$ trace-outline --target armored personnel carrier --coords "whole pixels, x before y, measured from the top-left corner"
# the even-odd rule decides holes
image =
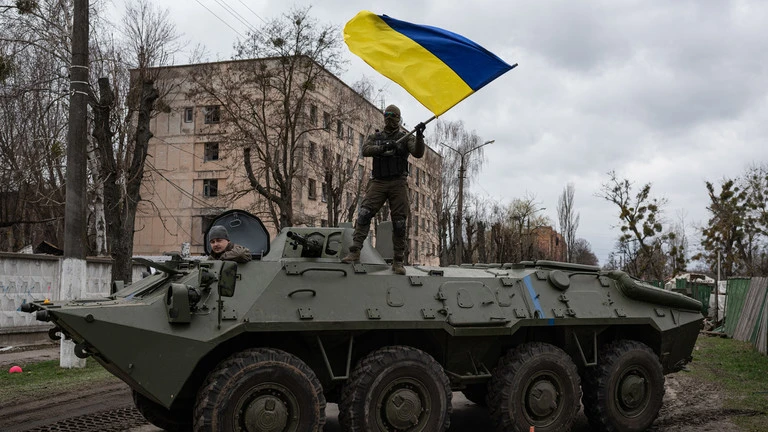
[[[100,300],[38,301],[24,306],[40,320],[53,322],[52,337],[60,333],[76,342],[76,355],[93,358],[132,388],[136,406],[149,421],[165,430],[291,432],[322,431],[327,401],[338,403],[340,425],[350,432],[387,431],[437,432],[446,430],[450,424],[452,391],[462,391],[471,400],[487,407],[497,431],[565,432],[570,429],[581,403],[594,430],[627,432],[647,430],[659,413],[664,392],[664,375],[681,369],[689,360],[703,319],[699,301],[645,284],[619,271],[605,272],[596,267],[547,261],[464,267],[406,266],[406,276],[396,275],[377,250],[366,243],[359,264],[341,263],[354,234],[351,228],[286,228],[271,242],[260,220],[243,211],[228,211],[213,223],[227,227],[232,241],[249,247],[256,259],[244,264],[210,260],[197,261],[175,258],[164,263],[144,262],[159,271]]]

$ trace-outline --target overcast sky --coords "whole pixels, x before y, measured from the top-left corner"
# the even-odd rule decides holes
[[[568,182],[575,183],[575,206],[582,219],[577,235],[588,240],[603,265],[619,234],[617,207],[595,196],[610,170],[640,186],[652,181],[652,195],[669,200],[665,215],[672,222],[684,213],[692,249],[698,247],[697,227],[706,222],[708,199],[704,182],[739,176],[751,163],[768,163],[768,1],[680,1],[585,1],[513,1],[397,0],[370,2],[347,0],[317,0],[311,3],[299,1],[294,5],[312,5],[311,13],[319,22],[342,26],[362,9],[407,21],[444,28],[473,40],[516,67],[442,115],[441,120],[463,120],[466,128],[495,143],[485,148],[486,162],[471,191],[502,203],[532,195],[555,222],[557,199]],[[160,4],[170,10],[171,17],[192,47],[199,42],[207,47],[211,60],[230,59],[234,42],[247,27],[226,10],[223,2],[254,27],[285,12],[293,5],[289,1],[215,0],[165,0]],[[431,113],[397,85],[383,77],[343,47],[350,62],[342,79],[351,84],[366,75],[382,89],[386,102],[400,105],[405,122],[412,126],[431,117]]]

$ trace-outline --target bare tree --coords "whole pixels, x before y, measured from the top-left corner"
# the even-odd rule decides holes
[[[464,238],[460,228],[462,224],[459,208],[460,180],[463,175],[463,189],[468,190],[472,179],[478,174],[484,161],[484,155],[482,147],[482,140],[474,131],[468,132],[462,121],[454,121],[446,122],[438,121],[433,135],[436,142],[435,149],[442,157],[441,183],[442,187],[438,217],[442,242],[441,265],[446,264],[449,254],[453,262],[462,258],[456,256]]]
[[[574,241],[571,258],[571,262],[579,264],[594,265],[598,265],[599,261],[594,253],[591,248],[591,244],[586,240],[582,238],[579,238]]]
[[[279,228],[294,225],[294,191],[299,183],[299,156],[308,142],[308,134],[329,125],[314,125],[310,118],[309,108],[312,103],[322,107],[320,101],[313,99],[316,90],[326,88],[334,79],[331,75],[341,70],[342,61],[338,28],[331,26],[320,26],[309,14],[309,8],[294,9],[281,17],[268,22],[258,30],[249,33],[246,39],[237,43],[235,60],[262,59],[258,61],[237,61],[213,64],[200,68],[192,77],[195,87],[189,95],[204,105],[219,106],[221,110],[221,122],[227,126],[220,129],[224,142],[228,143],[233,154],[241,154],[250,190],[261,197],[275,226]]]
[[[98,169],[97,181],[103,189],[108,249],[114,259],[111,279],[131,281],[133,242],[137,207],[141,200],[140,191],[145,172],[145,163],[152,134],[149,129],[150,120],[163,106],[161,96],[169,89],[158,89],[156,83],[162,70],[156,67],[167,66],[179,48],[177,41],[179,37],[166,11],[156,7],[148,0],[138,0],[127,3],[121,27],[124,38],[124,47],[105,46],[100,61],[101,72],[105,75],[98,80],[98,96],[93,94],[94,125],[92,134],[94,138]],[[129,76],[128,68],[134,70]]]
[[[579,225],[580,215],[575,212],[574,205],[575,187],[573,183],[568,183],[558,200],[557,209],[560,232],[562,233],[566,244],[566,258],[567,262],[573,262],[573,251],[575,246],[576,236],[576,232]]]
[[[71,56],[71,1],[18,1],[0,5],[0,133],[0,229],[6,232],[0,238],[0,249],[14,250],[31,243],[36,244],[43,240],[59,245],[63,244],[63,220],[65,148],[67,129],[68,96],[69,84],[67,73]]]
[[[528,195],[523,198],[514,199],[509,206],[508,215],[510,224],[514,230],[519,252],[517,256],[517,260],[533,260],[542,258],[542,252],[538,248],[536,232],[539,228],[550,225],[549,219],[544,215],[540,214],[544,209],[533,195]]]
[[[707,225],[701,228],[702,236],[702,251],[693,258],[705,261],[713,271],[717,265],[717,255],[720,251],[723,271],[726,276],[742,275],[751,276],[768,274],[768,203],[768,165],[751,166],[738,178],[726,178],[721,180],[718,191],[715,184],[706,181],[706,186],[710,199],[707,209],[710,215]]]
[[[358,168],[364,164],[361,152],[361,146],[366,137],[373,132],[373,125],[381,118],[373,116],[370,103],[362,94],[353,88],[365,88],[366,82],[357,82],[352,89],[342,86],[335,87],[331,92],[335,95],[329,99],[335,102],[333,106],[322,105],[323,114],[329,114],[330,127],[320,133],[315,133],[309,141],[309,147],[304,154],[305,164],[309,169],[303,171],[313,174],[315,179],[322,179],[321,196],[326,205],[327,223],[331,226],[336,226],[343,221],[351,221],[366,182],[365,171]],[[362,132],[357,132],[350,123],[367,125]],[[297,173],[297,177],[301,177],[303,173]]]
[[[661,280],[665,278],[665,265],[667,258],[665,251],[665,241],[669,237],[663,234],[662,213],[667,199],[651,197],[651,183],[645,184],[637,193],[633,193],[633,184],[627,179],[619,179],[614,171],[608,173],[610,179],[602,187],[598,196],[614,204],[618,207],[621,224],[620,228],[622,233],[618,242],[618,249],[623,258],[624,269],[637,277],[650,279]]]

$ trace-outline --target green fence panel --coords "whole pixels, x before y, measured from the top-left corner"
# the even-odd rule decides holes
[[[706,318],[709,314],[709,304],[713,286],[709,285],[701,284],[691,284],[691,297],[698,300],[702,303],[702,312]]]
[[[745,299],[749,290],[750,282],[750,278],[736,278],[727,280],[726,296],[726,301],[725,332],[728,337],[733,337],[736,328],[743,309]]]

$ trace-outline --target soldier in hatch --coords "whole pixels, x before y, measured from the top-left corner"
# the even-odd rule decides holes
[[[211,253],[208,260],[223,260],[234,261],[240,263],[249,262],[252,258],[251,252],[246,247],[230,242],[227,229],[223,226],[219,225],[214,225],[209,231],[208,236],[211,249]]]
[[[409,204],[407,178],[408,174],[408,156],[412,155],[417,158],[423,157],[425,150],[424,135],[425,126],[422,122],[416,126],[416,137],[410,136],[398,144],[394,143],[407,133],[400,130],[401,116],[399,108],[390,104],[385,110],[384,115],[385,126],[383,131],[377,131],[368,137],[362,151],[363,157],[373,157],[372,177],[369,181],[364,199],[358,212],[353,239],[349,254],[342,259],[343,262],[350,263],[358,261],[363,243],[369,232],[371,219],[380,210],[384,203],[388,201],[393,225],[393,238],[394,254],[392,268],[396,274],[405,274],[404,256],[407,239],[407,228],[406,224],[409,212]]]

